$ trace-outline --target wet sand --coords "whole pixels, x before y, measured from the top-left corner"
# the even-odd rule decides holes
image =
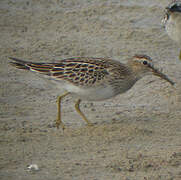
[[[0,180],[20,180],[45,179],[50,180],[89,179],[100,180],[104,179],[127,180],[164,180],[181,180],[181,79],[181,63],[178,59],[179,48],[167,35],[161,25],[164,7],[169,3],[165,0],[142,1],[138,0],[129,1],[125,0],[121,1],[84,0],[50,1],[34,1],[20,0],[16,1],[2,0],[0,4],[0,32],[1,36],[0,45],[1,58],[0,65]],[[143,53],[152,57],[157,66],[176,83],[174,87],[157,77],[148,76],[139,81],[133,88],[126,93],[109,100],[100,102],[82,102],[81,107],[91,122],[96,124],[92,127],[87,127],[85,123],[76,113],[74,109],[74,99],[69,97],[64,100],[62,118],[67,128],[63,131],[54,127],[56,116],[56,97],[64,92],[57,90],[53,83],[38,76],[34,73],[18,70],[8,64],[10,56],[38,62],[54,62],[61,59],[75,56],[106,57],[112,58],[124,63],[127,59],[136,53]],[[26,168],[31,164],[38,164],[39,171],[30,171]]]

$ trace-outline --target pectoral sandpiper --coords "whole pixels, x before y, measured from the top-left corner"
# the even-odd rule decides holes
[[[12,60],[11,64],[16,67],[20,69],[26,70],[30,70],[50,77],[57,83],[58,83],[59,87],[64,89],[65,93],[63,95],[59,96],[57,101],[58,107],[58,111],[56,123],[57,129],[60,125],[64,129],[64,125],[61,119],[61,99],[70,94],[74,94],[77,98],[75,105],[75,109],[86,122],[90,125],[92,125],[82,112],[79,107],[81,100],[99,101],[111,98],[117,95],[125,92],[129,90],[138,80],[147,75],[155,75],[167,81],[172,85],[174,84],[168,77],[153,66],[152,60],[149,56],[145,55],[136,55],[128,60],[127,64],[123,64],[117,61],[110,59],[105,58],[79,57],[66,59],[58,61],[55,63],[42,63],[32,62],[26,61],[11,57],[9,58]]]

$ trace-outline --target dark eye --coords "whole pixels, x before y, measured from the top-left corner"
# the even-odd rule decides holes
[[[147,61],[143,61],[143,64],[146,65],[149,63]]]

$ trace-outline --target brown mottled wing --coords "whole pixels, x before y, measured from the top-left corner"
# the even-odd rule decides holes
[[[107,68],[108,64],[107,64],[105,59],[97,58],[89,58],[85,57],[73,58],[62,60],[56,63],[39,63],[29,62],[10,57],[13,61],[14,62],[10,62],[12,65],[20,69],[29,70],[41,73],[52,77],[58,79],[56,80],[60,79],[68,81],[76,85],[86,85],[90,86],[102,81],[108,73]]]
[[[105,76],[109,74],[105,67],[105,64],[98,60],[99,59],[91,58],[70,58],[72,59],[68,59],[60,61],[60,63],[55,64],[51,71],[51,76],[52,76],[58,79],[63,79],[68,81],[76,85],[89,86],[91,86],[97,83],[100,83],[105,77]]]

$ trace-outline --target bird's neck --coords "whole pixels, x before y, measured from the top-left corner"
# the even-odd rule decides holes
[[[130,68],[131,76],[130,76],[134,83],[135,80],[135,82],[142,78],[144,75],[145,77],[145,74],[140,66],[138,66],[130,65]]]

